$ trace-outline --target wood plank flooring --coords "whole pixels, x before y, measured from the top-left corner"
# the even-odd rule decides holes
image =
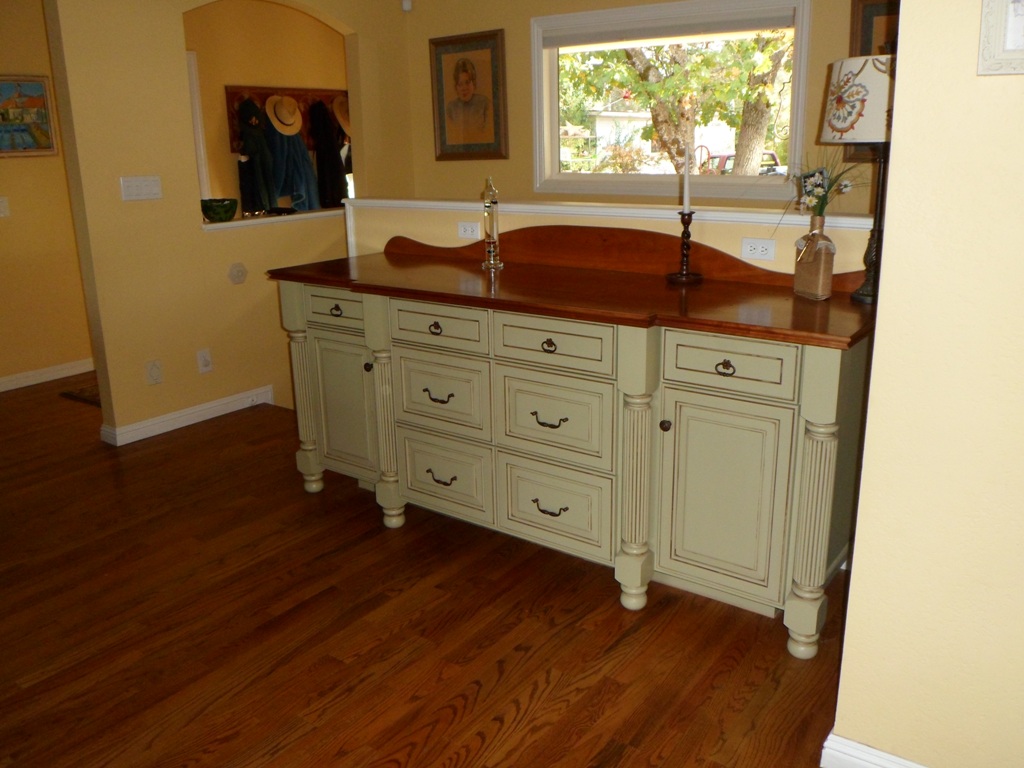
[[[402,530],[384,529],[371,495],[346,478],[329,474],[322,494],[306,495],[294,467],[294,413],[265,404],[117,449],[99,442],[100,409],[59,397],[59,391],[88,383],[86,375],[3,393],[0,402],[0,766],[47,768],[110,766],[424,768],[613,768],[617,767],[812,768],[834,720],[845,584],[838,578],[830,589],[832,606],[818,658],[804,663],[787,655],[782,619],[773,620],[654,584],[647,609],[636,613],[621,609],[611,570],[413,507]]]

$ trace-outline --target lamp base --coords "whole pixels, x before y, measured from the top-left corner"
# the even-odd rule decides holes
[[[883,144],[878,147],[877,154],[878,167],[874,219],[864,256],[865,278],[863,283],[851,296],[851,300],[863,304],[875,304],[879,289],[879,273],[884,227],[884,211],[887,182],[888,152],[888,144]]]
[[[874,286],[866,282],[850,295],[851,301],[864,304],[875,304],[877,296],[876,291]]]

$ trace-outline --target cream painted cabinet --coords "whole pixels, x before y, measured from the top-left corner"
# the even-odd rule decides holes
[[[654,578],[769,615],[783,609],[790,633],[789,650],[796,656],[807,659],[815,655],[825,607],[824,588],[830,574],[847,558],[853,511],[868,346],[865,342],[847,350],[671,329],[664,331],[661,360],[659,509]]]
[[[391,363],[398,494],[404,500],[603,563],[613,562],[614,490],[613,468],[616,406],[614,378],[615,328],[611,326],[397,299],[390,300]]]
[[[279,284],[283,324],[289,335],[300,445],[296,461],[307,491],[316,492],[322,489],[324,468],[352,476],[369,485],[378,480],[378,452],[372,355],[365,345],[362,297],[348,290],[295,283],[283,282]]]
[[[668,574],[771,606],[781,607],[786,525],[791,488],[793,431],[795,419],[793,407],[671,387],[664,388],[664,438],[661,534],[656,566]]]
[[[320,490],[325,467],[373,484],[386,527],[402,527],[406,503],[412,503],[613,567],[625,608],[643,609],[649,582],[657,581],[768,614],[784,611],[791,653],[804,659],[815,655],[826,604],[823,587],[847,554],[855,502],[869,343],[866,338],[842,348],[711,332],[584,321],[452,303],[424,301],[286,281],[280,283],[283,322],[290,339],[300,444],[296,462],[309,492]]]
[[[799,376],[800,349],[798,345],[673,330],[665,331],[662,359],[663,378],[661,431],[663,435],[660,535],[656,567],[667,574],[734,596],[742,604],[751,601],[764,612],[782,606],[787,522],[789,511]]]
[[[361,335],[310,326],[308,343],[312,357],[312,383],[321,404],[317,414],[317,441],[319,457],[325,468],[371,482],[375,480],[377,472],[377,449],[372,370],[372,358],[365,346]]]

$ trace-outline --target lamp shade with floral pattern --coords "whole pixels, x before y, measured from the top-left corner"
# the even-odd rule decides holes
[[[895,57],[891,55],[851,57],[833,63],[820,140],[824,143],[882,143],[890,141],[895,70]]]

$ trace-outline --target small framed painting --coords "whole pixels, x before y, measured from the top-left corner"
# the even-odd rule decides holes
[[[978,75],[1013,74],[1024,74],[1024,0],[984,0],[982,5],[981,38],[979,50]]]
[[[436,160],[488,159],[508,159],[508,136],[506,110],[504,36],[503,29],[429,40]]]
[[[51,155],[58,153],[53,110],[53,101],[47,78],[34,76],[16,76],[0,75],[0,158]]]

